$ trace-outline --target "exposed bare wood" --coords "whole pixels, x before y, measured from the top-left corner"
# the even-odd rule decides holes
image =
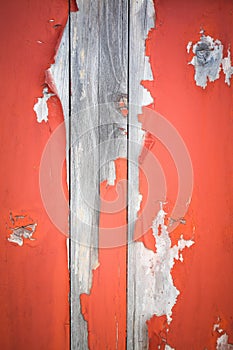
[[[66,149],[67,171],[67,183],[69,180],[68,168],[69,160],[69,19],[68,19],[62,35],[61,41],[57,52],[55,58],[55,62],[51,66],[46,72],[46,82],[50,87],[51,90],[57,95],[60,100],[62,106],[65,124],[66,132],[66,142],[67,146]]]
[[[149,31],[154,25],[154,5],[152,0],[139,0],[141,1],[132,0],[130,3],[130,37],[129,50],[130,54],[129,59],[129,147],[128,152],[129,156],[128,171],[129,180],[128,193],[128,235],[129,239],[128,252],[128,289],[127,308],[128,312],[127,325],[127,349],[132,350],[147,349],[147,333],[145,321],[140,311],[141,302],[138,287],[143,291],[145,286],[136,282],[143,281],[142,276],[142,270],[137,268],[143,261],[143,253],[139,251],[142,244],[133,242],[135,222],[137,217],[137,212],[139,209],[141,197],[139,191],[139,173],[138,160],[141,150],[144,132],[141,129],[141,125],[138,121],[138,115],[142,110],[142,106],[146,106],[153,101],[148,91],[144,89],[140,82],[143,80],[152,80],[152,75],[148,59],[145,55],[145,40]]]
[[[126,156],[127,143],[125,132],[127,119],[121,113],[119,102],[127,97],[127,38],[128,34],[127,17],[127,0],[120,1],[94,2],[87,0],[79,0],[78,4],[79,12],[71,14],[71,83],[72,87],[71,110],[71,178],[70,190],[71,196],[71,321],[71,346],[73,350],[80,349],[88,349],[88,338],[87,325],[81,313],[79,296],[83,293],[89,293],[92,283],[92,271],[98,264],[98,233],[99,211],[99,183],[106,179],[111,183],[114,176],[114,169],[112,161],[117,158]]]

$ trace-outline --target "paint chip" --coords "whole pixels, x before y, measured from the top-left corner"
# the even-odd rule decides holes
[[[137,212],[140,210],[141,204],[143,198],[142,194],[138,193],[138,201],[136,203],[136,208]]]
[[[229,85],[227,86],[230,86],[230,81],[231,77],[233,74],[233,67],[231,65],[231,55],[229,47],[228,49],[228,53],[227,57],[223,58],[222,63],[223,73],[224,71],[225,77],[225,83]]]
[[[187,46],[187,51],[189,54],[191,47],[193,50],[194,56],[189,64],[192,64],[195,68],[195,73],[194,78],[196,82],[196,85],[202,87],[204,90],[207,85],[208,81],[212,82],[220,78],[221,69],[225,75],[225,83],[230,87],[230,80],[233,73],[233,68],[231,65],[231,56],[229,47],[227,57],[223,58],[223,46],[220,40],[215,40],[209,36],[202,34],[200,39],[195,45],[190,41]],[[204,31],[200,32],[204,34]]]
[[[207,85],[208,79],[211,83],[219,78],[219,74],[221,70],[221,66],[223,54],[223,46],[220,40],[215,40],[209,36],[205,36],[204,33],[196,44],[189,45],[189,50],[193,47],[194,56],[189,64],[192,64],[195,68],[195,73],[194,78],[196,82],[196,85],[201,87],[204,89]]]
[[[167,344],[166,344],[164,350],[174,350],[176,349],[171,347]]]
[[[107,183],[109,186],[113,186],[115,185],[116,175],[115,163],[114,160],[110,160],[112,161],[109,161],[108,168],[108,172]]]
[[[173,267],[176,259],[182,261],[184,257],[180,257],[179,254],[181,252],[187,247],[187,248],[191,247],[195,242],[191,240],[184,240],[183,235],[181,235],[177,245],[171,247],[171,242],[165,221],[166,213],[163,209],[162,203],[159,205],[161,206],[156,218],[155,219],[152,226],[153,232],[156,242],[156,258],[154,267],[155,269],[155,277],[156,281],[154,294],[157,301],[157,309],[155,313],[158,316],[166,315],[169,324],[172,320],[171,316],[172,314],[172,309],[176,302],[177,298],[180,293],[174,285],[171,273]]]
[[[13,228],[11,228],[12,232],[9,238],[8,239],[9,242],[18,244],[19,246],[23,246],[24,242],[24,239],[34,240],[32,237],[36,229],[37,223]]]
[[[217,323],[213,325],[213,331],[217,333],[217,337],[218,337],[216,345],[216,350],[233,350],[233,344],[229,344],[228,341],[228,336],[226,332],[221,327],[221,319],[219,316],[217,319]]]
[[[189,53],[191,48],[193,44],[192,41],[188,41],[190,42],[187,44],[187,53]]]
[[[135,312],[135,317],[141,318],[140,322],[144,323],[153,316],[165,316],[169,325],[172,320],[172,310],[177,300],[178,295],[180,294],[179,290],[175,287],[171,272],[176,260],[184,261],[183,256],[180,255],[183,250],[190,247],[194,244],[194,240],[185,240],[181,234],[177,244],[172,246],[172,244],[167,227],[165,224],[166,213],[163,209],[163,204],[161,203],[161,207],[154,220],[152,226],[153,234],[155,238],[155,242],[156,253],[146,248],[142,242],[136,242],[136,255],[140,263],[137,267],[137,274],[141,276],[139,281],[136,281],[137,298],[141,301],[137,305]]]
[[[229,344],[228,341],[228,336],[225,332],[224,334],[220,336],[217,340],[217,343],[216,350],[233,350],[233,344]]]
[[[37,103],[33,106],[35,107],[33,108],[36,114],[38,123],[40,123],[43,121],[47,122],[48,120],[48,107],[47,102],[51,96],[54,96],[54,94],[48,92],[48,87],[45,87],[43,90],[43,97],[38,99]]]

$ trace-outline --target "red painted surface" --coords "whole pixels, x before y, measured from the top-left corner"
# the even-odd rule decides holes
[[[232,22],[233,6],[232,1],[214,1],[156,0],[157,26],[150,33],[146,48],[152,67],[155,81],[143,83],[151,92],[155,100],[153,108],[167,118],[181,134],[190,152],[194,171],[194,192],[190,208],[186,216],[187,225],[179,226],[172,234],[172,241],[176,242],[181,232],[185,238],[195,238],[195,245],[184,254],[184,263],[177,262],[172,272],[175,285],[181,292],[173,312],[173,320],[166,335],[167,324],[164,317],[148,319],[148,332],[150,339],[150,349],[157,349],[159,344],[164,347],[163,337],[173,347],[179,350],[215,349],[217,335],[212,331],[219,315],[222,327],[229,334],[229,342],[233,344],[232,295],[233,280],[232,253],[233,242],[230,204],[232,200],[232,153],[230,143],[233,134],[232,115],[232,90],[224,82],[224,76],[203,90],[195,85],[193,67],[186,64],[192,59],[186,52],[186,46],[189,41],[196,42],[199,38],[198,32],[202,26],[210,36],[221,40],[226,49],[232,42],[233,33]],[[0,320],[1,330],[0,349],[68,349],[69,318],[68,311],[68,280],[66,248],[66,240],[50,221],[42,205],[39,188],[39,164],[44,147],[51,133],[63,120],[60,104],[55,96],[51,98],[49,104],[49,123],[38,124],[33,109],[37,97],[41,96],[44,80],[44,73],[53,61],[57,43],[66,22],[68,10],[66,0],[51,0],[44,2],[23,0],[19,2],[6,2],[1,6],[0,27],[2,35],[0,64],[1,70],[0,105],[1,115],[0,140],[1,144],[0,197],[0,245],[0,273],[1,277],[0,292],[1,307]],[[82,310],[88,325],[90,349],[116,348],[117,340],[119,349],[124,349],[126,324],[126,247],[99,250],[99,266],[93,273],[93,284],[90,296],[81,295]],[[169,215],[174,204],[178,185],[176,170],[170,156],[162,144],[147,134],[146,147],[157,156],[166,176],[168,189],[166,209]],[[6,241],[12,227],[10,212],[14,215],[26,215],[26,220],[18,224],[38,223],[34,241],[26,241],[22,248]],[[103,227],[111,228],[126,224],[126,212],[123,210],[113,215],[101,213],[100,243],[105,233]],[[108,187],[102,182],[101,187],[102,198],[110,202],[116,198],[116,186]],[[124,160],[117,160],[117,182],[126,178],[126,165]],[[142,209],[148,194],[146,178],[141,172],[140,179],[140,192],[144,195]],[[154,249],[154,242],[150,230],[143,240],[147,247]],[[124,242],[126,232],[122,229],[119,234]],[[156,206],[151,204],[149,213],[156,212]],[[144,229],[139,222],[137,227],[140,233]],[[62,25],[54,27],[54,23]]]
[[[85,319],[88,323],[89,346],[90,350],[101,349],[124,349],[126,340],[126,244],[126,212],[125,205],[121,206],[122,210],[117,210],[111,214],[112,209],[111,205],[118,198],[117,186],[124,186],[124,181],[120,184],[121,181],[126,179],[126,175],[127,164],[125,159],[118,159],[115,161],[116,169],[116,181],[114,186],[108,186],[106,181],[103,182],[100,189],[102,201],[105,201],[104,213],[102,203],[101,207],[99,241],[100,246],[104,246],[108,244],[114,246],[111,248],[99,248],[99,267],[93,273],[93,282],[90,295],[82,294],[81,298],[82,312]],[[126,203],[126,196],[122,196],[122,202]],[[111,235],[110,241],[106,236],[106,233]],[[107,228],[107,233],[103,230]],[[113,229],[113,234],[110,233]]]
[[[233,280],[233,266],[232,262],[233,246],[231,204],[233,200],[232,181],[232,172],[233,168],[231,143],[233,130],[232,117],[232,87],[228,87],[224,82],[224,74],[219,80],[209,83],[205,91],[194,84],[194,68],[187,65],[193,55],[186,52],[186,46],[189,41],[199,41],[199,32],[201,28],[205,29],[206,34],[222,41],[225,48],[224,57],[229,44],[232,48],[233,28],[233,1],[199,1],[192,2],[181,0],[155,1],[157,21],[156,29],[152,30],[147,41],[146,51],[149,56],[155,80],[147,85],[155,100],[153,108],[167,118],[175,127],[181,135],[187,146],[192,160],[194,172],[194,189],[192,201],[186,217],[187,224],[178,227],[172,234],[173,243],[182,232],[185,238],[194,237],[195,245],[184,253],[184,263],[177,262],[172,272],[174,283],[181,293],[173,310],[173,320],[166,335],[166,323],[164,319],[154,317],[147,323],[150,339],[150,349],[157,349],[159,344],[164,348],[161,337],[165,338],[170,346],[180,350],[192,349],[197,350],[206,348],[209,350],[216,349],[217,334],[212,330],[218,316],[222,319],[221,325],[229,336],[229,343],[233,343],[233,300],[232,296]],[[161,162],[168,182],[168,190],[166,211],[170,213],[174,202],[176,185],[176,174],[171,161],[166,164],[168,157],[161,144],[157,140],[151,149]],[[145,241],[146,246],[152,245],[150,234]],[[146,189],[141,178],[141,191],[146,193]]]
[[[69,348],[68,274],[67,267],[66,237],[60,233],[50,221],[43,207],[39,187],[39,168],[42,152],[46,143],[52,132],[63,119],[60,103],[56,97],[52,97],[49,103],[49,122],[38,124],[33,108],[37,98],[41,96],[45,77],[45,71],[52,63],[58,41],[67,20],[68,12],[67,0],[33,1],[23,0],[11,2],[2,2],[0,18],[1,44],[1,55],[0,60],[1,78],[0,95],[1,99],[0,108],[1,113],[0,136],[1,151],[0,156],[1,167],[0,172],[0,234],[0,274],[1,278],[0,289],[0,302],[1,306],[0,321],[1,330],[0,343],[0,349],[30,349],[63,350]],[[24,246],[20,247],[7,241],[10,232],[9,228],[14,226],[9,217],[11,211],[13,215],[26,215],[26,220],[18,219],[14,225],[21,225],[37,221],[37,227],[34,237],[34,241],[25,240]],[[55,22],[48,22],[51,18]]]

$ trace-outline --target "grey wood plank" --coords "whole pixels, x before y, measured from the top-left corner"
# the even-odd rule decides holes
[[[50,83],[50,87],[56,94],[60,100],[63,111],[66,133],[66,150],[67,172],[67,181],[69,181],[68,167],[69,161],[69,19],[68,19],[62,35],[62,37],[55,57],[55,61],[47,71],[46,73],[47,79]]]
[[[139,179],[139,171],[138,160],[141,150],[143,141],[144,133],[141,129],[141,124],[138,120],[138,116],[142,111],[142,106],[145,106],[153,102],[149,92],[140,85],[142,80],[152,80],[152,74],[148,60],[145,54],[145,40],[149,31],[154,25],[155,16],[154,9],[154,5],[152,0],[130,0],[130,17],[129,68],[129,122],[128,177],[129,184],[128,187],[128,238],[129,242],[128,247],[128,284],[127,307],[127,349],[132,350],[147,349],[147,332],[143,307],[141,298],[141,294],[146,286],[138,282],[143,280],[143,271],[139,268],[143,262],[143,253],[142,243],[133,242],[135,224],[137,217],[137,212],[140,206]]]
[[[77,3],[79,11],[71,14],[71,88],[72,92],[71,101],[71,150],[70,154],[71,170],[70,184],[71,206],[71,220],[70,224],[71,238],[71,346],[72,350],[81,349],[88,349],[88,336],[87,325],[82,315],[80,307],[80,293],[90,293],[92,282],[92,270],[98,266],[98,234],[99,212],[99,182],[107,179],[111,185],[113,178],[113,159],[126,156],[127,143],[126,136],[123,131],[127,126],[127,119],[122,116],[118,103],[123,97],[127,97],[127,41],[128,25],[127,0],[121,0],[101,1],[81,0]]]

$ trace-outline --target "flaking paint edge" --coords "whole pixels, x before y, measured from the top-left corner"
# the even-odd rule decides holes
[[[187,45],[187,53],[189,53],[191,49],[194,55],[192,59],[189,63],[194,66],[195,71],[194,78],[196,85],[202,87],[204,90],[209,82],[213,82],[220,78],[221,70],[225,75],[225,83],[230,87],[230,80],[233,73],[233,68],[231,65],[231,59],[230,48],[228,48],[228,56],[223,58],[223,53],[224,47],[222,43],[219,39],[215,39],[210,36],[206,36],[202,29],[200,40],[195,44],[190,41]]]
[[[54,94],[48,92],[48,87],[45,87],[43,90],[43,96],[38,98],[38,99],[33,108],[36,114],[38,124],[39,123],[43,122],[41,121],[47,122],[48,120],[48,107],[47,103],[51,96],[54,96]]]
[[[134,322],[135,329],[140,330],[134,341],[135,346],[139,349],[143,348],[149,344],[144,338],[144,332],[142,328],[153,315],[160,316],[165,315],[167,319],[168,325],[172,320],[172,310],[180,293],[174,285],[171,272],[176,260],[184,261],[182,254],[183,249],[191,247],[195,242],[191,240],[184,240],[181,234],[177,244],[171,247],[171,242],[167,228],[164,222],[166,214],[163,210],[161,203],[161,208],[153,222],[152,227],[156,242],[155,247],[158,249],[156,253],[146,248],[142,242],[137,242],[133,243],[135,247],[135,254],[137,257],[137,266],[135,275],[145,278],[145,282],[136,278],[136,283],[140,285],[136,288],[139,292],[135,298],[139,299],[135,301],[137,308],[135,311]],[[138,212],[142,198],[139,192],[139,186],[136,186],[136,191],[134,187],[134,192],[133,201],[130,197],[131,203],[135,203],[134,207],[134,211],[131,215]],[[144,56],[144,49],[141,54],[146,58],[144,62],[144,78],[141,83],[149,77],[153,77],[148,57]],[[141,107],[154,102],[148,90],[143,89],[143,95],[142,104],[137,114],[141,113]],[[161,272],[161,284],[156,286],[155,273],[155,269],[159,270],[162,262],[166,267],[165,271]],[[136,122],[141,129],[141,133],[138,132],[138,141],[144,142],[145,133],[141,128],[141,124]],[[154,4],[151,2],[150,9],[154,9],[148,14],[150,18],[155,18]],[[154,22],[149,21],[150,25],[143,40],[146,40],[149,30],[154,27]],[[163,290],[162,286],[164,281],[166,282],[168,277],[169,283],[168,290]],[[163,236],[161,238],[158,234],[159,226],[162,227]],[[192,43],[190,42],[186,50],[190,50]],[[172,349],[167,343],[166,349]],[[163,294],[165,291],[165,296],[160,297],[159,294]],[[134,216],[130,218],[134,223]],[[139,184],[137,179],[134,184]],[[149,288],[141,288],[142,285]],[[157,291],[157,301],[155,297]],[[139,180],[139,172],[137,175]],[[142,271],[138,271],[141,267]]]
[[[213,325],[213,333],[214,331],[217,335],[216,348],[216,350],[233,350],[233,344],[230,344],[228,341],[229,337],[227,333],[225,331],[221,326],[221,319],[222,318],[218,317],[217,323]]]

